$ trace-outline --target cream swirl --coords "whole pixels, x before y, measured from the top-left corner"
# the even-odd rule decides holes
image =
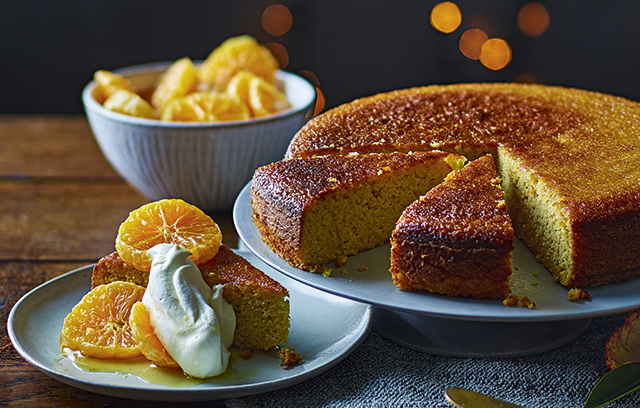
[[[174,244],[159,244],[148,250],[152,263],[148,285],[142,300],[150,315],[150,321],[158,338],[166,349],[187,375],[199,378],[215,376],[225,372],[229,361],[229,348],[233,339],[235,328],[235,314],[232,307],[222,297],[223,284],[209,287],[203,279],[200,271],[190,258],[191,252]]]

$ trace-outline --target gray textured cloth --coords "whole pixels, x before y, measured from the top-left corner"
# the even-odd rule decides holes
[[[611,333],[623,323],[626,313],[593,319],[588,329],[576,340],[555,350],[530,356],[504,359],[477,359],[444,357],[425,354],[401,347],[384,339],[373,331],[350,356],[326,372],[299,384],[282,390],[225,401],[228,408],[286,407],[452,407],[444,399],[445,388],[453,386],[470,389],[531,408],[540,407],[582,407],[591,389],[602,376],[609,371],[604,362],[604,346]],[[640,407],[640,390],[613,403],[607,407]]]

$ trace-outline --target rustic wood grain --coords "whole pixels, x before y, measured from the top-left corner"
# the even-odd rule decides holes
[[[44,374],[28,363],[15,351],[9,339],[6,324],[11,308],[28,291],[59,275],[95,262],[101,257],[113,251],[118,227],[130,211],[150,201],[124,181],[112,168],[102,154],[94,139],[84,116],[0,116],[0,325],[0,405],[17,407],[143,407],[150,403],[99,395],[68,386]],[[230,212],[210,214],[222,229],[224,243],[237,248],[238,240]],[[154,407],[196,406],[221,407],[226,406],[221,400],[194,404],[184,404],[153,402]]]

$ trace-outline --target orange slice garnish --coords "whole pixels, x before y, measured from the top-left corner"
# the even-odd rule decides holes
[[[142,302],[136,302],[133,306],[129,320],[133,336],[142,354],[156,365],[160,367],[175,368],[180,367],[177,363],[166,350],[157,336],[151,324],[149,314],[145,306]]]
[[[141,355],[139,348],[132,335],[129,324],[130,311],[133,305],[142,298],[145,288],[132,283],[119,281],[98,286],[85,295],[79,303],[75,305],[64,321],[59,343],[61,347],[82,352],[83,356],[104,359],[124,359],[136,357]]]
[[[116,249],[122,260],[143,271],[149,271],[151,267],[151,259],[146,251],[160,243],[175,244],[192,252],[190,258],[198,265],[206,262],[214,257],[217,253],[222,241],[222,234],[217,224],[207,215],[197,207],[179,199],[165,199],[147,204],[131,212],[128,218],[120,225],[115,244]]]

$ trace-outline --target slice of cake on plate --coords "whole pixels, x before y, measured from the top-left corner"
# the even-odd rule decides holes
[[[214,258],[198,266],[206,283],[210,286],[224,284],[223,299],[233,307],[236,318],[236,327],[232,347],[240,349],[269,350],[279,345],[286,344],[290,327],[289,314],[290,309],[287,289],[226,246],[222,244]],[[149,272],[142,271],[123,261],[118,254],[116,251],[100,260],[94,268],[92,279],[92,287],[116,281],[127,281],[146,287],[148,283]]]
[[[510,292],[509,281],[512,270],[511,261],[514,232],[510,218],[507,213],[500,180],[492,157],[488,155],[469,163],[461,170],[451,173],[442,184],[435,187],[405,210],[398,221],[391,240],[391,271],[393,282],[398,288],[406,290],[426,290],[452,296],[470,296],[476,298],[505,298]]]

